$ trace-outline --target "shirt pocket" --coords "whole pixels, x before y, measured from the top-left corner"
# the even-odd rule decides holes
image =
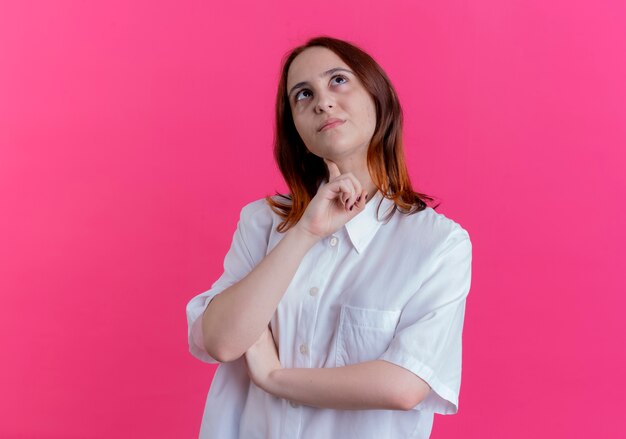
[[[336,344],[336,350],[335,363],[337,367],[374,360],[381,356],[388,348],[393,338],[402,310],[385,310],[366,308],[360,308],[348,305],[342,305],[340,313],[339,326]]]

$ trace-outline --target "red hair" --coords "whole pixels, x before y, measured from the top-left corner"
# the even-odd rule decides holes
[[[290,65],[297,56],[309,47],[324,47],[332,51],[350,67],[374,100],[376,112],[376,127],[368,148],[367,159],[369,172],[373,182],[385,197],[394,201],[394,208],[384,220],[388,220],[397,210],[405,214],[410,214],[426,209],[427,201],[433,201],[432,197],[414,191],[411,184],[404,157],[402,137],[403,115],[396,93],[388,77],[372,57],[359,48],[347,42],[329,37],[316,37],[286,54],[283,63],[276,99],[276,120],[274,146],[274,156],[280,170],[290,190],[290,195],[276,194],[283,200],[279,201],[269,197],[265,197],[272,210],[283,219],[277,228],[278,232],[285,232],[299,221],[312,198],[316,195],[319,185],[329,177],[327,168],[322,158],[308,152],[295,127],[287,94],[287,78]]]

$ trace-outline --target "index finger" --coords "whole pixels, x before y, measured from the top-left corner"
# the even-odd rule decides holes
[[[323,159],[327,166],[329,173],[329,181],[341,175],[341,174],[337,165],[332,161],[325,158]]]

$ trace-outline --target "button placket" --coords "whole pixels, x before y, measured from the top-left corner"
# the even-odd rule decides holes
[[[304,355],[308,354],[308,348],[306,344],[304,343],[302,343],[299,348],[300,353]]]
[[[319,251],[316,258],[314,258],[315,262],[311,267],[310,274],[305,287],[300,305],[301,314],[296,332],[296,356],[294,359],[294,367],[311,367],[316,361],[312,353],[313,349],[312,343],[314,339],[315,329],[317,322],[317,315],[325,285],[328,281],[327,274],[332,267],[337,257],[340,241],[339,236],[334,234],[325,242],[324,247],[318,247]]]
[[[320,294],[319,280],[324,278],[323,273],[328,265],[334,257],[337,252],[329,252],[324,251],[319,256],[317,263],[313,266],[308,281],[308,301],[304,297],[301,303],[301,319],[297,331],[300,342],[298,349],[299,354],[295,363],[301,365],[295,367],[311,367],[312,359],[310,353],[310,343],[312,343],[315,330],[316,320],[319,303],[319,300],[314,300]],[[338,242],[335,236],[334,245]]]

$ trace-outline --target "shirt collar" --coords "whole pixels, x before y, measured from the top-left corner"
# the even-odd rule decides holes
[[[389,210],[394,205],[393,200],[384,198],[379,190],[365,206],[364,210],[357,215],[345,224],[347,232],[354,247],[359,254],[363,252],[369,244],[377,232]],[[378,204],[382,198],[382,203],[379,212],[377,217],[377,212]]]

